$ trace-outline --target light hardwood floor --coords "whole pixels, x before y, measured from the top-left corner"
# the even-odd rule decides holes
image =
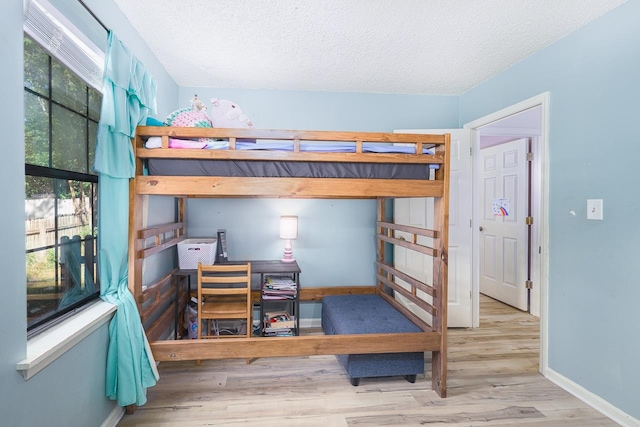
[[[148,402],[131,415],[125,415],[118,425],[124,427],[262,426],[266,427],[307,426],[488,426],[612,426],[616,424],[538,374],[539,344],[538,335],[539,319],[483,296],[481,300],[481,327],[477,329],[449,330],[448,398],[441,399],[430,388],[430,356],[426,358],[426,376],[419,377],[414,385],[400,377],[363,379],[358,387],[353,387],[334,356],[324,356],[258,359],[248,366],[244,360],[204,361],[199,367],[192,363],[162,363],[159,367],[161,378],[157,385],[148,390]]]

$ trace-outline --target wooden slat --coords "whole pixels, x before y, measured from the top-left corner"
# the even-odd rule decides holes
[[[198,128],[176,127],[158,127],[138,126],[135,133],[140,137],[155,136],[168,136],[176,138],[194,138],[198,137],[217,138],[243,138],[277,140],[293,140],[330,142],[335,141],[345,142],[349,141],[353,142],[360,140],[367,142],[410,143],[420,142],[431,145],[444,144],[444,136],[440,134],[381,133],[377,132],[355,132],[299,130],[253,129],[227,128]]]
[[[240,278],[226,276],[224,277],[212,277],[203,275],[201,279],[201,283],[206,284],[240,284],[244,285],[243,288],[246,288],[247,278],[245,277],[243,281],[241,276]],[[203,288],[203,290],[215,290],[220,288],[208,287],[207,288]]]
[[[440,348],[440,333],[430,332],[420,333],[339,335],[254,338],[229,338],[194,340],[168,341],[158,341],[150,343],[155,361],[209,360],[237,358],[248,358],[294,356],[333,354],[358,354],[400,352],[432,351]]]
[[[352,286],[350,287],[302,287],[300,290],[300,301],[320,301],[324,296],[333,295],[345,295],[368,294],[372,294],[376,292],[375,287],[371,286]]]
[[[422,197],[437,197],[442,195],[443,185],[442,181],[410,180],[354,179],[326,178],[273,178],[269,179],[250,177],[211,177],[199,176],[195,177],[177,176],[136,176],[135,181],[135,191],[140,195],[144,194],[153,195],[174,195],[208,197],[276,197],[303,198],[367,198],[390,197],[414,197],[418,194]]]
[[[160,226],[152,227],[141,230],[138,231],[138,238],[143,239],[173,231],[187,226],[185,222],[173,222],[175,223],[165,224]]]
[[[137,127],[136,155],[139,159],[156,158],[205,159],[265,160],[332,162],[351,162],[416,164],[443,164],[444,158],[443,153],[422,154],[422,146],[436,147],[444,143],[444,135],[379,133],[363,132],[301,131],[260,129],[185,128],[170,127]],[[229,150],[169,149],[165,142],[169,136],[179,138],[216,138],[229,139]],[[235,150],[235,138],[245,138],[290,141],[294,144],[294,151]],[[351,142],[355,144],[356,152],[350,153],[312,152],[300,152],[300,141],[319,142],[326,144]],[[362,153],[363,142],[387,145],[391,143],[414,144],[414,154],[386,153]],[[141,142],[145,136],[163,136],[163,148],[146,149]]]
[[[209,272],[218,273],[237,272],[241,273],[245,272],[249,269],[249,265],[245,263],[246,264],[231,263],[233,264],[215,264],[215,267],[210,268],[206,265],[203,265],[203,273],[211,273]],[[214,276],[205,276],[208,277],[216,277]]]
[[[226,288],[222,289],[214,288],[203,288],[201,292],[204,295],[246,295],[247,293],[246,287],[242,288]]]
[[[187,239],[186,235],[178,237],[168,240],[163,243],[152,246],[139,251],[137,257],[143,259],[169,248],[175,246],[179,243]]]
[[[147,328],[145,330],[147,337],[150,342],[181,342],[179,341],[157,341],[164,335],[166,331],[171,329],[174,325],[175,317],[175,307],[171,303],[167,308],[153,324]]]
[[[379,239],[395,245],[401,246],[418,252],[435,257],[437,256],[437,250],[433,248],[426,246],[406,241],[407,240],[397,238],[389,237],[382,234],[378,234],[377,237]]]
[[[392,275],[397,277],[406,282],[415,288],[420,290],[431,296],[434,296],[436,292],[434,288],[392,267],[386,264],[378,262],[377,267]]]
[[[348,295],[371,294],[376,294],[376,286],[343,286],[339,287],[300,287],[300,301],[308,302],[315,301],[321,301],[324,296],[335,295]],[[260,300],[260,290],[252,290],[251,295],[252,303],[259,304]],[[192,296],[196,296],[196,290],[195,287],[192,291]]]
[[[138,296],[137,301],[141,304],[143,304],[153,297],[153,294],[159,291],[159,289],[164,288],[174,277],[172,273],[178,269],[171,270],[171,272],[164,276],[154,283],[150,285]]]
[[[378,227],[394,230],[401,231],[409,233],[423,236],[431,238],[436,238],[438,234],[437,230],[426,229],[410,226],[392,223],[381,221],[380,220],[377,224]]]
[[[145,323],[149,320],[157,316],[157,310],[162,307],[166,301],[172,301],[169,307],[172,307],[171,312],[175,315],[175,309],[174,305],[176,302],[174,298],[176,294],[174,286],[168,286],[163,288],[159,287],[155,289],[155,292],[151,292],[151,296],[155,296],[152,303],[142,309],[140,315],[142,322]],[[146,297],[148,299],[152,298]]]
[[[427,302],[421,299],[412,293],[408,291],[401,286],[395,282],[388,279],[382,275],[378,274],[377,276],[378,280],[392,289],[396,292],[408,299],[414,304],[420,308],[424,310],[433,316],[437,315],[437,309]]]

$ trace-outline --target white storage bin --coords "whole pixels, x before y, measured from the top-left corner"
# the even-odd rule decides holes
[[[215,262],[217,251],[217,238],[203,238],[201,239],[187,239],[177,244],[178,248],[179,268],[185,270],[198,268],[198,261],[205,265],[213,265]]]

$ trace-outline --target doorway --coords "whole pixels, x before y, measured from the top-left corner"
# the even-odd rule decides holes
[[[530,313],[540,318],[540,360],[539,369],[542,373],[547,365],[547,336],[546,332],[547,308],[546,302],[547,290],[547,278],[546,274],[548,262],[547,246],[548,238],[547,226],[548,174],[548,141],[549,93],[544,93],[464,125],[464,128],[472,131],[472,147],[474,155],[473,222],[473,292],[475,296],[473,310],[473,326],[479,328],[480,316],[479,298],[480,292],[481,253],[480,246],[483,239],[480,229],[481,220],[486,216],[483,210],[483,202],[480,198],[483,191],[480,175],[482,168],[480,162],[482,149],[497,146],[524,138],[531,143],[532,152],[531,169],[531,212],[532,222],[530,226],[531,236],[527,238],[527,245],[530,249],[531,258],[529,264],[523,256],[517,263],[524,263],[528,278],[517,285],[524,287],[530,285],[531,289],[527,291],[527,308]],[[527,190],[519,190],[526,192],[520,196],[528,197]],[[495,197],[502,199],[506,197]]]
[[[500,142],[486,147],[484,128],[480,130],[477,177],[480,181],[478,199],[480,206],[477,223],[479,238],[477,246],[479,261],[479,287],[480,293],[525,312],[530,312],[530,294],[532,281],[530,276],[532,259],[531,232],[532,223],[530,209],[533,196],[529,184],[533,175],[531,166],[532,156],[532,137],[512,135],[511,129],[515,132],[517,128],[503,128],[510,132],[501,138]],[[496,126],[504,126],[503,122],[512,119],[508,118],[499,121]]]

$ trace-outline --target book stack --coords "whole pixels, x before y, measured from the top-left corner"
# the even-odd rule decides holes
[[[264,314],[264,336],[294,336],[295,318],[285,311],[278,311],[276,312],[268,312]]]
[[[291,277],[283,276],[269,276],[265,276],[265,281],[262,292],[263,293],[262,298],[266,300],[272,300],[295,299],[297,294],[297,286]]]

